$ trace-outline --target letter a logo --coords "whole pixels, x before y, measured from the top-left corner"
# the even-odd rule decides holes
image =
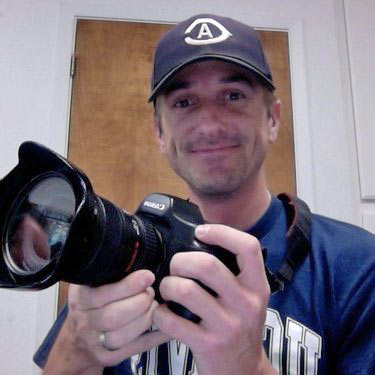
[[[192,45],[202,45],[218,43],[222,42],[229,38],[232,35],[225,27],[215,20],[210,18],[201,18],[196,20],[186,29],[185,34],[190,34],[194,29],[200,25],[199,30],[198,36],[194,39],[189,36],[186,37],[185,40],[186,43]],[[210,28],[210,25],[216,27],[221,33],[220,35],[215,37]]]
[[[208,36],[210,38],[214,38],[213,35],[210,30],[207,24],[208,23],[202,23],[201,26],[198,37],[198,39],[200,39],[204,36]]]

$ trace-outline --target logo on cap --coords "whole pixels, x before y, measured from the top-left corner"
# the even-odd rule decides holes
[[[221,24],[217,21],[213,19],[209,18],[198,18],[186,29],[185,34],[191,33],[196,26],[200,27],[198,35],[196,39],[189,37],[184,38],[186,43],[192,45],[202,45],[219,43],[224,41],[233,35]],[[214,26],[222,33],[218,36],[214,37],[209,25]]]

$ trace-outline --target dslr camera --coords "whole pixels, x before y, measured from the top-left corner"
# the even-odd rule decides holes
[[[11,172],[0,181],[0,288],[44,289],[61,280],[77,284],[97,286],[118,281],[130,273],[140,269],[148,269],[156,275],[155,284],[156,299],[160,302],[164,302],[159,292],[159,285],[162,279],[169,274],[169,263],[175,253],[190,251],[202,251],[215,255],[236,275],[239,271],[235,257],[231,252],[216,246],[209,246],[197,240],[194,235],[195,227],[205,222],[197,206],[185,200],[169,195],[156,193],[146,196],[134,214],[130,214],[107,200],[95,194],[88,178],[83,172],[58,154],[39,144],[32,142],[24,142],[19,149],[19,163]],[[174,302],[168,302],[169,307],[176,313],[190,320],[198,322],[199,318],[184,307]],[[214,295],[213,291],[202,285]]]

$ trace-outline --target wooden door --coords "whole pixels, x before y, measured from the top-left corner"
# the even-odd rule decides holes
[[[153,107],[146,102],[150,91],[150,79],[154,47],[161,35],[169,29],[171,25],[128,22],[79,19],[77,24],[75,56],[76,64],[73,86],[68,158],[87,174],[97,194],[108,199],[114,203],[130,212],[134,211],[145,196],[152,192],[161,192],[187,198],[187,190],[184,184],[174,173],[160,152],[152,131]],[[271,191],[275,193],[283,191],[295,193],[294,154],[289,77],[288,46],[287,33],[262,31],[261,37],[268,55],[279,95],[283,103],[283,112],[281,133],[277,144],[273,146],[266,162],[266,171],[270,184]],[[67,287],[66,283],[60,283],[59,307],[66,301]]]

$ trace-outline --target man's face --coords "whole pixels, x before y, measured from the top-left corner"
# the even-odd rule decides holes
[[[249,183],[255,184],[260,175],[263,162],[265,158],[268,145],[276,139],[279,122],[280,108],[279,100],[266,107],[266,91],[254,78],[253,74],[247,70],[225,62],[210,60],[189,65],[174,76],[158,98],[155,126],[161,149],[178,175],[182,177],[193,191],[200,196],[220,196],[231,195]]]

